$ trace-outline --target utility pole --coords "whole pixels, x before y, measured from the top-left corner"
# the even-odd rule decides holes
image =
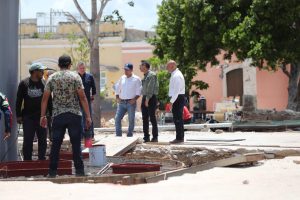
[[[51,8],[50,11],[50,32],[54,32],[53,28],[54,26],[54,15],[55,17],[57,16],[61,17],[64,16],[64,11],[62,10],[56,10]]]
[[[53,10],[51,7],[50,12],[50,31],[52,34],[53,30],[52,32],[53,21],[52,16]]]

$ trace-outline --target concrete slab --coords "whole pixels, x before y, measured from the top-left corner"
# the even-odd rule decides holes
[[[185,134],[185,140],[207,140],[203,142],[202,141],[196,142],[197,141],[190,142],[196,146],[207,146],[211,147],[214,146],[219,147],[223,145],[226,147],[230,146],[234,147],[239,146],[252,147],[256,147],[293,148],[300,148],[300,132],[273,132],[269,133],[263,132],[233,132],[229,133],[225,132],[221,134],[214,134],[214,132],[201,132],[187,131]],[[159,138],[159,142],[167,142],[175,139],[175,132],[170,131],[166,132],[160,133]],[[245,140],[235,141],[234,140],[241,139],[241,138]],[[225,142],[226,140],[231,142]]]
[[[115,137],[117,136],[110,134],[112,135],[106,135],[105,137],[101,137],[95,136],[96,141],[95,145],[100,144],[105,145],[106,147],[106,156],[119,156],[121,155],[135,146],[139,138],[138,136],[128,137]]]

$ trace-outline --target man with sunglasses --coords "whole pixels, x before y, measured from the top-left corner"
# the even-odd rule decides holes
[[[47,145],[47,138],[46,129],[40,126],[41,104],[43,94],[44,90],[45,84],[43,80],[43,75],[45,67],[40,63],[33,63],[29,69],[30,77],[26,78],[19,83],[17,94],[16,107],[17,122],[20,124],[23,124],[23,138],[24,136],[23,145],[23,150],[24,160],[32,160],[33,142],[35,135],[37,136],[38,140],[38,160],[45,160],[45,157]],[[50,111],[52,106],[49,103]]]

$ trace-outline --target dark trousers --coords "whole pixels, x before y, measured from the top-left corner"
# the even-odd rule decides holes
[[[176,131],[176,139],[179,140],[183,140],[184,138],[184,129],[183,114],[183,110],[185,102],[185,96],[183,95],[178,95],[178,97],[175,102],[174,102],[172,106],[173,120],[175,125]]]
[[[87,138],[94,138],[94,131],[93,120],[91,126],[89,131],[86,130],[86,119],[85,114],[83,108],[81,108],[82,110],[82,121],[83,133],[82,135]],[[90,114],[92,118],[92,111],[91,102],[89,99],[88,103]]]
[[[200,110],[199,113],[200,111],[199,116],[200,114],[200,119],[205,120],[206,120],[206,115],[205,110]]]
[[[24,139],[23,144],[23,150],[24,160],[32,160],[33,142],[35,135],[37,135],[38,141],[38,159],[41,160],[45,160],[46,149],[47,147],[47,136],[46,129],[40,126],[39,117],[30,117],[24,116],[23,119],[23,135]]]
[[[192,119],[190,118],[185,120],[184,119],[184,124],[190,124],[192,121]]]
[[[155,113],[157,106],[157,99],[155,95],[153,95],[151,99],[150,97],[148,104],[148,107],[145,106],[146,96],[143,96],[142,101],[141,107],[142,113],[143,125],[144,139],[147,140],[148,140],[150,136],[149,131],[149,116],[152,126],[152,134],[153,138],[157,138],[158,136],[158,131],[157,122],[156,118]]]
[[[81,154],[81,145],[82,121],[82,117],[78,115],[71,113],[67,112],[54,117],[52,127],[53,134],[52,137],[52,143],[50,157],[50,166],[49,173],[56,173],[56,172],[58,165],[60,148],[63,141],[64,136],[66,129],[68,129],[71,145],[72,143],[72,148],[74,165],[76,170],[76,173],[83,173],[84,171],[84,167]]]

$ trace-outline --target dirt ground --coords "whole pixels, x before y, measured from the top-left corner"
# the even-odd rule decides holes
[[[250,200],[270,199],[275,200],[298,200],[300,196],[300,192],[299,188],[300,182],[300,165],[293,162],[296,160],[300,161],[300,157],[289,157],[279,160],[269,160],[261,162],[259,165],[253,167],[237,168],[215,168],[211,170],[199,172],[196,174],[188,174],[178,177],[171,178],[168,180],[153,184],[147,184],[127,186],[108,184],[56,184],[49,182],[0,182],[0,189],[1,199],[9,199],[18,200],[29,199],[33,200],[48,199],[63,200],[70,199],[74,200],[91,199],[103,199],[107,200],[114,199],[127,199],[138,200],[143,199],[147,200],[174,199],[204,199],[233,200],[237,199]]]
[[[179,161],[182,155],[181,150],[187,148],[191,150],[188,155],[190,160],[200,152],[200,156],[205,153],[205,157],[213,152],[223,153],[227,158],[227,153],[232,153],[232,151],[247,150],[261,151],[276,155],[298,155],[299,157],[287,157],[283,159],[277,159],[265,160],[254,166],[238,168],[215,168],[210,170],[198,172],[197,174],[187,174],[156,183],[127,186],[110,184],[56,184],[49,182],[32,182],[0,181],[0,199],[7,199],[20,200],[27,199],[34,200],[47,199],[63,200],[70,199],[74,200],[91,199],[125,199],[138,200],[143,199],[147,200],[173,199],[205,199],[228,200],[242,199],[245,200],[264,200],[268,199],[277,200],[300,200],[300,163],[300,158],[299,153],[300,149],[300,132],[260,133],[251,132],[245,133],[240,132],[217,134],[211,133],[187,132],[186,139],[246,139],[242,141],[222,143],[218,142],[199,142],[193,145],[169,146],[155,146],[139,144],[133,152],[140,153],[144,153],[143,149],[148,149],[147,156],[158,153],[166,152],[173,156],[176,155]],[[167,142],[174,138],[174,133],[167,132],[160,135],[159,140],[162,142]],[[101,140],[106,135],[97,135],[97,139]],[[142,137],[141,133],[136,135]]]

